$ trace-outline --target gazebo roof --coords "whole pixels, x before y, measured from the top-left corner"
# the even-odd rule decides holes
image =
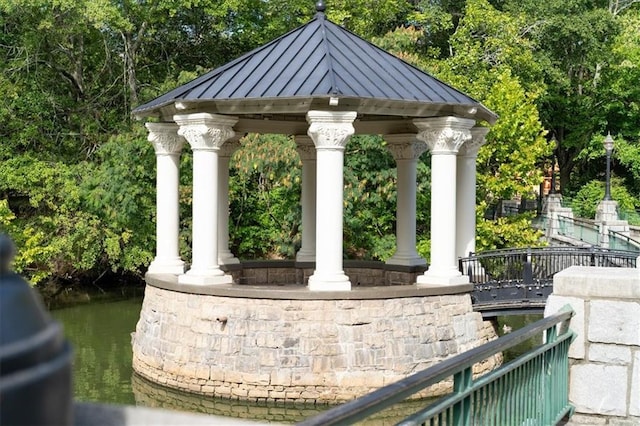
[[[157,115],[169,119],[174,113],[203,112],[227,114],[264,120],[304,121],[305,112],[313,109],[357,111],[360,120],[371,121],[454,115],[493,123],[498,117],[479,102],[328,20],[321,9],[310,22],[284,35],[137,108],[132,112],[139,117]],[[375,125],[370,132],[377,133]],[[399,127],[396,131],[407,130]]]

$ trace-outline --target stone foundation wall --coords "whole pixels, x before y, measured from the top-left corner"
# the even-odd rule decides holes
[[[492,323],[483,322],[480,314],[473,312],[469,294],[358,300],[319,300],[255,299],[184,293],[147,285],[139,322],[133,338],[133,367],[137,373],[154,382],[185,391],[219,397],[265,401],[318,402],[328,403],[349,400],[393,382],[496,337]],[[440,394],[448,390],[448,384],[441,384],[417,397]],[[478,366],[477,372],[493,368],[498,360],[492,359]]]

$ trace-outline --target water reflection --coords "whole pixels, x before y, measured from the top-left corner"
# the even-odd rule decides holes
[[[80,401],[101,402],[123,404],[136,404],[130,381],[132,373],[131,361],[132,357],[130,333],[134,331],[139,316],[142,298],[135,298],[122,301],[103,303],[91,303],[53,311],[52,316],[63,324],[65,334],[71,343],[74,351],[73,368],[74,394],[75,399]]]
[[[296,423],[331,407],[327,405],[320,405],[267,402],[252,402],[213,398],[181,392],[152,383],[134,374],[131,381],[137,405],[175,410],[196,412],[214,415],[254,420],[272,423]],[[397,404],[367,419],[363,424],[377,426],[395,425],[403,418],[426,406],[429,401],[411,401]]]

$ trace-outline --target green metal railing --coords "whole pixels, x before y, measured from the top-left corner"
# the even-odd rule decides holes
[[[621,233],[615,231],[609,230],[609,240],[608,245],[609,249],[616,250],[624,250],[633,252],[640,253],[640,242],[637,241]]]
[[[448,359],[434,366],[350,402],[326,411],[299,424],[303,426],[336,425],[351,425],[387,408],[436,383],[453,377],[453,392],[437,400],[423,409],[401,421],[398,425],[450,425],[455,426],[478,425],[500,426],[519,425],[555,425],[573,410],[568,400],[569,346],[576,334],[569,330],[568,323],[574,312],[568,307],[560,312],[481,346]],[[473,378],[473,366],[528,339],[541,337],[544,335],[544,343],[497,369],[478,377]]]
[[[576,239],[595,246],[599,246],[601,242],[600,239],[600,230],[598,225],[593,223],[578,219],[562,216],[558,216],[559,229],[558,234],[571,238]]]

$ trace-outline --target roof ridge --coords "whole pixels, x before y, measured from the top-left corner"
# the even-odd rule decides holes
[[[326,59],[330,81],[331,89],[330,88],[331,94],[339,94],[343,93],[338,89],[331,51],[330,50],[330,44],[328,40],[326,31],[325,22],[327,21],[326,16],[322,13],[317,13],[316,18],[319,22],[321,30],[322,39],[325,50]]]

